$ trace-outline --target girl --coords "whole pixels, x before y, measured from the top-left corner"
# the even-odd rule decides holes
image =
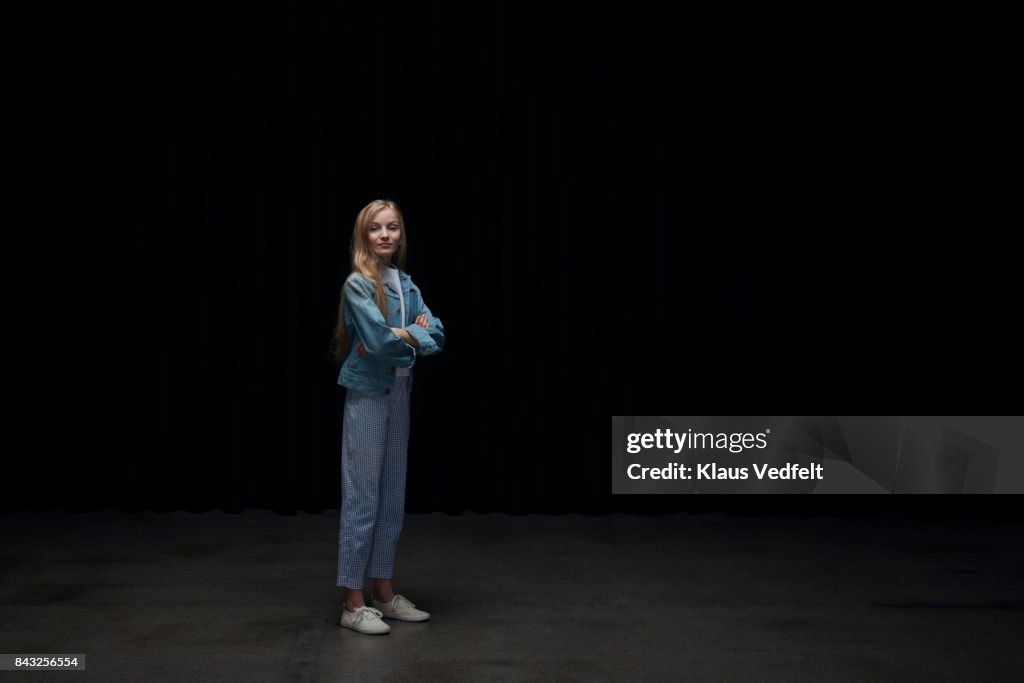
[[[432,314],[408,274],[403,271],[407,247],[405,226],[399,207],[391,200],[374,200],[364,207],[356,218],[351,245],[352,270],[341,291],[337,326],[332,344],[335,362],[341,365],[337,383],[347,388],[344,407],[342,461],[342,494],[337,585],[346,589],[346,602],[340,625],[362,633],[385,634],[391,630],[381,617],[410,621],[429,620],[429,613],[419,610],[405,597],[394,592],[392,574],[396,545],[403,524],[407,447],[409,435],[409,402],[416,357],[437,354],[444,348],[443,323]],[[366,574],[373,578],[372,608],[364,603],[363,587]]]

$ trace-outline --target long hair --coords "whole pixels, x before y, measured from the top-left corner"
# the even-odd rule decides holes
[[[404,267],[407,249],[406,229],[402,212],[394,201],[387,199],[376,199],[367,204],[358,214],[356,218],[349,250],[351,255],[351,272],[359,272],[375,284],[375,301],[382,314],[387,318],[387,301],[380,274],[381,261],[372,251],[369,245],[368,234],[370,225],[375,216],[384,209],[392,209],[397,216],[400,229],[400,241],[396,252],[392,257],[392,263],[400,268]],[[332,363],[338,366],[342,365],[350,352],[351,344],[344,318],[344,282],[339,293],[338,315],[329,353]]]

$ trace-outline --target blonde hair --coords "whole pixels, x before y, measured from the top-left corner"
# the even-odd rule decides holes
[[[396,252],[392,258],[392,263],[400,268],[404,267],[407,249],[406,229],[402,212],[393,200],[385,199],[375,199],[361,209],[356,218],[350,243],[351,263],[351,273],[358,272],[375,284],[375,301],[379,310],[387,318],[387,301],[380,274],[381,261],[370,247],[368,237],[369,228],[374,218],[384,209],[392,209],[397,217],[400,229],[400,241]],[[339,296],[338,317],[332,340],[329,354],[333,363],[339,366],[343,364],[351,349],[351,344],[344,318],[344,302],[345,288],[343,282]]]

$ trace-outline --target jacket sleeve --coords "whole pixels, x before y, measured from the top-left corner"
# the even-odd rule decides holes
[[[417,324],[413,323],[406,328],[419,343],[419,354],[426,356],[433,355],[441,352],[444,348],[445,336],[442,322],[434,316],[423,300],[421,292],[419,298],[420,305],[419,310],[413,315],[413,319],[424,313],[428,319],[428,327],[424,328]]]
[[[415,361],[415,348],[394,334],[376,304],[372,285],[363,278],[350,276],[345,282],[345,297],[354,317],[354,324],[367,351],[375,355],[382,361],[390,365],[411,369]]]

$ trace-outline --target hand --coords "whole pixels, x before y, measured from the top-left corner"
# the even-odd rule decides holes
[[[367,351],[361,340],[357,342],[356,349],[357,353],[361,356],[366,356],[371,355],[369,351]]]
[[[415,319],[414,323],[419,325],[424,328],[429,328],[429,323],[426,314],[421,314]]]

